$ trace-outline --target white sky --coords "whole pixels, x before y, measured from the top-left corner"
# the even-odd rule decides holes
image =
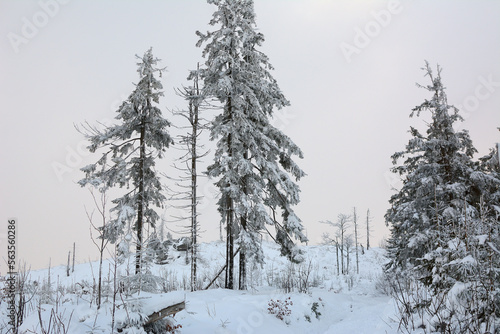
[[[415,86],[416,82],[428,84],[420,69],[426,58],[435,69],[436,62],[441,65],[450,103],[463,106],[464,123],[481,155],[500,140],[500,117],[500,1],[391,1],[256,0],[257,26],[267,39],[262,48],[275,68],[274,75],[292,106],[277,116],[276,124],[304,150],[305,159],[298,162],[308,175],[301,181],[302,203],[295,209],[303,221],[312,243],[317,243],[328,226],[318,223],[322,220],[335,220],[338,213],[349,213],[355,205],[363,218],[368,207],[373,215],[374,245],[387,233],[383,217],[396,180],[390,177],[391,155],[405,146],[410,125],[422,126],[423,120],[408,118],[411,109],[430,95]],[[135,54],[141,55],[151,46],[169,72],[163,77],[166,97],[160,102],[168,119],[179,124],[166,110],[185,106],[172,90],[186,82],[187,71],[201,61],[201,49],[195,47],[195,30],[205,31],[214,9],[202,0],[122,1],[43,0],[39,1],[0,0],[0,100],[2,104],[0,126],[2,164],[0,178],[0,253],[5,259],[7,218],[16,216],[20,223],[18,245],[20,256],[34,268],[65,262],[73,243],[77,243],[77,258],[80,263],[98,256],[89,238],[89,226],[83,206],[92,207],[89,192],[75,184],[83,175],[78,169],[98,158],[83,151],[82,137],[72,126],[86,120],[92,123],[112,119],[119,104],[132,90],[137,79]],[[214,207],[215,200],[205,202],[201,221],[204,241],[218,238],[218,216]],[[347,44],[355,47],[360,47],[347,58],[340,47]],[[162,163],[166,171],[178,152],[173,151]],[[64,174],[57,175],[53,165],[66,166]],[[210,196],[211,187],[203,185],[201,192]],[[367,40],[360,37],[360,30],[368,33]],[[5,264],[2,258],[0,272],[5,273]]]

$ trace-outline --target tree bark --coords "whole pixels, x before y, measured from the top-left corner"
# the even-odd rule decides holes
[[[226,226],[227,230],[226,249],[227,250],[226,255],[226,276],[225,289],[234,289],[234,251],[233,228],[233,207],[232,209],[233,204],[231,198],[228,198],[227,203],[227,211],[226,215],[227,222]]]
[[[239,262],[239,290],[247,290],[246,277],[246,252],[245,247],[240,244],[241,249],[240,253]],[[245,231],[247,230],[247,218],[246,213],[240,218],[241,229]],[[244,195],[246,196],[248,192],[247,187],[247,175],[243,179],[243,184],[242,186]],[[245,151],[243,158],[248,160],[248,151]]]
[[[191,113],[192,126],[191,143],[191,209],[191,237],[192,241],[191,250],[191,291],[196,291],[197,263],[197,149],[198,115],[198,104],[192,104],[190,113]],[[195,85],[195,93],[198,97],[199,92],[197,78],[194,83]]]
[[[353,219],[355,234],[355,246],[356,264],[356,273],[359,274],[359,263],[358,244],[358,226],[356,209],[355,207],[353,210]]]
[[[243,246],[242,248],[240,244],[241,250],[240,249],[239,263],[239,290],[246,290],[246,253],[244,248]],[[241,225],[242,229],[246,229],[246,217],[242,217],[241,220]]]
[[[370,246],[370,228],[369,224],[370,220],[370,211],[368,208],[367,213],[366,225],[367,229],[367,250],[369,250]]]
[[[342,272],[343,276],[345,274],[344,265],[344,228],[342,225],[341,230],[341,242],[340,246],[341,256],[341,264]]]
[[[223,272],[225,271],[227,267],[227,262],[220,270],[217,274],[212,280],[204,289],[204,290],[208,290],[222,273]],[[240,249],[239,247],[234,254],[235,257],[238,253],[239,253]]]
[[[227,199],[226,216],[227,222],[226,226],[227,230],[227,236],[226,245],[227,249],[226,258],[226,280],[225,289],[234,289],[234,220],[234,206],[232,198],[230,193],[227,193]],[[227,139],[229,164],[228,169],[231,170],[233,166],[231,160],[233,155],[232,148],[232,136],[230,132]],[[232,99],[230,95],[227,99],[227,121],[232,123]],[[232,75],[231,65],[229,65],[229,75]]]
[[[142,232],[143,228],[144,200],[144,165],[146,153],[145,146],[145,131],[144,114],[143,116],[140,133],[140,146],[139,169],[139,180],[138,199],[137,222],[136,228],[137,230],[136,258],[136,264],[135,273],[136,275],[140,274],[141,270],[142,246]],[[150,109],[150,100],[147,103],[147,108]]]
[[[339,262],[339,249],[338,238],[335,242],[336,252],[336,256],[337,272],[337,277],[340,273]]]

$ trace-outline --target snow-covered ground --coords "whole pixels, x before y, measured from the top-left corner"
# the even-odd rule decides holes
[[[151,269],[155,274],[162,277],[165,290],[180,289],[182,290],[159,294],[143,293],[127,297],[118,295],[117,304],[123,304],[121,298],[129,301],[129,308],[118,307],[115,318],[117,322],[138,314],[132,310],[133,304],[142,309],[142,314],[146,315],[179,301],[185,301],[186,308],[175,316],[176,324],[182,325],[180,333],[328,333],[397,333],[393,304],[391,298],[380,293],[375,287],[385,261],[384,250],[376,248],[359,255],[359,276],[356,272],[355,255],[351,254],[350,275],[337,275],[335,249],[329,246],[302,246],[306,261],[300,265],[292,265],[280,255],[276,245],[264,241],[265,266],[254,266],[249,268],[249,283],[252,287],[246,291],[228,290],[216,287],[208,290],[189,292],[188,286],[190,265],[186,265],[185,253],[171,250],[169,263],[165,265],[154,265]],[[51,284],[50,297],[45,294],[46,304],[40,304],[43,324],[45,328],[58,317],[68,328],[67,333],[110,333],[112,297],[105,293],[102,308],[97,312],[94,301],[91,306],[92,287],[98,275],[98,263],[83,263],[75,266],[75,271],[67,278],[65,265],[50,269]],[[203,279],[204,287],[224,263],[224,244],[219,242],[200,245],[199,278]],[[19,333],[41,333],[38,307],[36,303],[27,308],[27,316]],[[37,289],[39,295],[48,290],[48,269],[30,272],[29,287]],[[104,292],[112,283],[112,261],[104,261]],[[287,313],[280,319],[270,310],[272,302],[282,305],[281,309]],[[3,299],[0,308],[1,316],[0,325],[7,323],[7,303]],[[285,282],[294,285],[293,291],[285,291]],[[127,263],[118,268],[124,274],[127,270]],[[300,286],[307,286],[306,293],[299,292]],[[129,263],[128,270],[133,271],[133,262]],[[1,334],[8,331],[4,324]]]

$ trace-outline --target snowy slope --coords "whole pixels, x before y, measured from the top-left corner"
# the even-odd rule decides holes
[[[313,246],[303,247],[306,260],[303,264],[291,266],[287,260],[279,255],[279,250],[276,245],[264,242],[264,251],[267,263],[261,268],[256,265],[249,270],[249,283],[253,287],[247,291],[233,291],[215,287],[209,290],[188,292],[189,265],[185,262],[185,253],[171,250],[169,264],[152,266],[151,271],[163,278],[165,288],[182,290],[159,294],[142,293],[138,296],[118,297],[127,299],[131,304],[140,305],[142,313],[118,308],[116,315],[117,322],[131,316],[146,316],[161,308],[185,299],[186,309],[175,316],[176,323],[182,325],[180,333],[393,333],[397,333],[397,326],[394,322],[394,308],[390,298],[376,291],[375,284],[381,272],[381,265],[386,261],[383,249],[371,249],[360,257],[359,274],[337,275],[334,247],[324,246]],[[42,321],[47,328],[51,314],[56,315],[69,327],[68,333],[110,333],[112,297],[110,293],[103,297],[103,305],[99,311],[90,303],[93,284],[97,278],[99,263],[86,263],[75,266],[75,272],[66,278],[66,266],[51,268],[51,298],[45,294],[45,304],[41,304]],[[202,287],[207,284],[224,263],[224,244],[219,242],[200,245],[199,278],[204,280]],[[37,302],[28,309],[21,333],[28,331],[41,333]],[[36,286],[39,295],[47,290],[48,270],[30,272],[30,287]],[[298,293],[299,285],[290,293],[283,288],[283,282],[292,277],[307,277],[307,293]],[[289,313],[281,320],[269,311],[271,301],[282,303],[285,299],[294,304],[287,306]],[[112,261],[104,261],[104,289],[112,283]],[[133,269],[133,258],[127,267],[126,263],[118,269],[123,274]],[[5,315],[7,311],[6,302],[2,301],[0,311]],[[356,272],[355,263],[351,263],[350,272]],[[6,333],[6,328],[2,328],[0,333]],[[351,259],[355,261],[355,256],[351,253]],[[300,285],[296,279],[294,284]]]

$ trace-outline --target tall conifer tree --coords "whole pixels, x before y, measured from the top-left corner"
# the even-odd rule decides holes
[[[432,97],[413,109],[411,116],[430,111],[431,120],[425,135],[412,127],[410,131],[412,136],[404,151],[395,153],[392,158],[397,165],[403,157],[405,161],[392,169],[403,177],[403,188],[389,199],[392,207],[386,213],[386,222],[391,226],[388,272],[400,273],[422,291],[405,308],[409,314],[418,309],[425,309],[430,316],[429,323],[432,331],[470,333],[488,332],[499,325],[500,303],[499,295],[500,279],[498,240],[500,221],[498,163],[495,150],[478,162],[472,160],[475,150],[467,130],[455,131],[453,125],[462,120],[456,108],[448,104],[441,77],[441,67],[435,75],[427,62],[424,71],[432,83],[421,87],[432,93]],[[406,291],[414,295],[414,291]]]
[[[422,134],[415,128],[411,127],[410,132],[412,137],[406,146],[406,150],[395,153],[392,157],[394,164],[398,164],[401,158],[405,158],[403,164],[395,166],[392,171],[403,177],[403,187],[399,192],[391,197],[390,202],[393,207],[386,212],[386,222],[391,226],[391,236],[389,242],[389,250],[391,259],[390,266],[405,268],[409,265],[413,265],[429,251],[443,245],[448,241],[450,224],[456,223],[464,204],[464,197],[470,200],[465,204],[470,207],[470,201],[477,201],[477,198],[470,198],[466,184],[473,168],[472,156],[476,151],[466,130],[455,132],[452,125],[462,120],[457,108],[448,104],[441,78],[441,67],[435,75],[427,62],[424,71],[431,81],[430,85],[420,87],[431,92],[432,98],[415,107],[409,117],[418,116],[423,112],[430,112],[431,119],[426,134]]]
[[[141,253],[143,242],[143,229],[146,224],[154,226],[159,217],[155,211],[154,207],[162,207],[165,200],[159,176],[155,168],[156,161],[162,157],[165,151],[173,142],[167,130],[170,124],[163,116],[158,106],[159,98],[163,95],[161,82],[154,76],[162,73],[163,69],[157,67],[159,60],[153,56],[151,48],[142,57],[136,56],[139,60],[138,65],[139,80],[134,90],[118,109],[116,118],[120,123],[101,130],[94,126],[87,126],[86,136],[90,143],[89,150],[93,153],[102,148],[104,152],[97,162],[81,169],[85,174],[85,178],[79,181],[80,186],[90,185],[108,188],[118,186],[127,190],[124,196],[114,199],[116,218],[104,227],[104,237],[115,243],[123,232],[127,219],[135,219],[136,245],[136,274],[141,273]]]
[[[233,288],[234,245],[238,244],[240,248],[239,269],[240,276],[239,289],[246,289],[246,263],[250,257],[262,264],[261,234],[267,224],[277,226],[276,241],[282,245],[282,252],[294,260],[300,260],[300,256],[291,239],[291,235],[302,242],[306,241],[301,222],[291,207],[299,202],[299,186],[294,182],[305,175],[292,159],[294,155],[302,159],[302,151],[288,137],[269,123],[274,111],[289,105],[270,72],[272,68],[266,55],[257,49],[264,42],[264,36],[256,30],[253,0],[207,0],[218,7],[209,23],[217,29],[206,34],[197,32],[200,39],[197,46],[205,45],[203,55],[206,59],[205,68],[201,73],[204,83],[205,95],[214,97],[221,104],[222,112],[216,116],[211,125],[211,140],[218,140],[214,163],[208,169],[209,176],[218,178],[217,185],[222,193],[218,203],[220,212],[227,228],[227,251],[226,288]],[[277,221],[276,212],[282,215],[282,224]]]

